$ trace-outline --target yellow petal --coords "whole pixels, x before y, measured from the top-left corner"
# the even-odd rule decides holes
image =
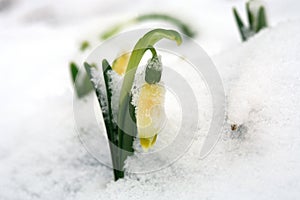
[[[140,143],[143,149],[146,151],[154,145],[156,141],[157,135],[157,133],[155,136],[148,138],[140,138]]]
[[[120,75],[123,75],[126,71],[126,70],[130,56],[130,53],[126,53],[124,54],[123,54],[116,59],[114,61],[112,65],[112,69],[117,73]]]
[[[151,84],[145,83],[142,87],[140,91],[137,107],[136,113],[138,133],[140,140],[141,145],[143,149],[147,149],[151,147],[155,144],[158,133],[162,127],[165,119],[164,104],[165,90],[163,86],[156,84]]]

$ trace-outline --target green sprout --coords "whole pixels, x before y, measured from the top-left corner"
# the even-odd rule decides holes
[[[112,98],[112,93],[109,87],[109,80],[111,80],[110,73],[109,72],[113,70],[109,63],[105,58],[102,62],[102,66],[103,76],[106,90],[105,92],[97,90],[96,84],[92,82],[101,108],[107,134],[109,142],[111,157],[114,170],[114,179],[117,180],[124,177],[124,163],[128,156],[132,155],[134,151],[133,144],[137,134],[137,128],[135,107],[132,103],[132,96],[131,92],[137,68],[145,53],[148,49],[152,54],[151,60],[157,60],[157,52],[153,46],[162,39],[167,39],[176,41],[179,46],[182,41],[180,34],[177,32],[172,30],[158,29],[154,29],[143,36],[136,44],[131,53],[122,85],[119,101],[117,123],[113,121],[111,98]],[[158,77],[154,77],[155,73],[146,71],[145,80],[151,80],[151,84],[155,84],[160,81],[161,71],[156,73]],[[92,70],[95,66],[89,64],[85,61],[84,65],[89,78],[92,79]],[[107,110],[103,112],[105,108]],[[151,76],[150,78],[146,76]],[[155,142],[156,138],[153,142]]]
[[[250,3],[253,1],[250,1],[246,3],[246,7],[247,15],[249,25],[247,28],[244,24],[236,9],[237,8],[233,8],[233,12],[239,31],[243,42],[247,40],[254,35],[264,28],[265,28],[268,26],[267,22],[267,18],[265,13],[265,9],[264,6],[260,6],[258,10],[258,13],[254,13],[254,11],[251,11],[250,7]]]

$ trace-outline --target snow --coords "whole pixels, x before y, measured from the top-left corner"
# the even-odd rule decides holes
[[[107,113],[108,111],[108,106],[107,97],[106,99],[107,94],[102,70],[93,67],[91,70],[91,81],[96,89],[99,95],[97,98],[100,100],[101,104],[101,109],[103,113]]]
[[[112,110],[113,118],[114,122],[117,122],[118,111],[119,105],[119,100],[121,88],[123,80],[123,77],[119,75],[114,71],[110,71],[110,72],[108,75],[111,79],[109,83],[109,88],[111,89],[112,95],[111,100]]]
[[[272,28],[266,29],[242,45],[238,39],[239,35],[230,12],[231,6],[236,5],[243,14],[244,2],[220,1],[213,3],[206,1],[197,1],[182,5],[179,1],[165,2],[160,1],[159,11],[182,14],[185,18],[197,16],[199,35],[196,39],[212,57],[223,79],[227,94],[228,116],[222,138],[208,157],[200,159],[198,145],[203,140],[201,132],[184,156],[167,168],[146,174],[129,174],[127,178],[113,183],[111,169],[101,164],[88,153],[76,135],[73,114],[71,84],[67,63],[77,54],[78,44],[89,31],[97,33],[104,29],[94,29],[99,27],[99,17],[106,20],[100,21],[104,27],[112,22],[129,15],[127,9],[134,13],[148,10],[159,1],[133,2],[125,1],[121,5],[117,0],[103,6],[103,1],[80,1],[75,5],[73,1],[67,1],[63,4],[59,1],[30,1],[18,0],[11,3],[7,10],[0,10],[0,24],[3,28],[0,32],[1,100],[0,127],[0,199],[14,200],[21,199],[176,199],[298,199],[300,192],[300,138],[299,134],[300,126],[300,100],[300,56],[299,20],[288,20],[299,18],[299,1],[286,0],[283,6],[280,0],[269,1],[267,7]],[[140,156],[136,155],[129,159],[126,166],[128,171],[133,171],[141,166],[136,162]],[[238,124],[239,128],[235,132],[230,129],[230,124]],[[178,119],[174,116],[169,125],[174,126]],[[191,10],[188,16],[183,10]],[[101,146],[105,153],[107,147]],[[115,7],[111,14],[107,12]],[[203,123],[208,119],[202,117]],[[111,20],[106,17],[112,15]]]
[[[115,183],[110,183],[105,193],[101,194],[100,199],[121,199],[125,198],[138,199],[160,199],[177,198],[196,199],[200,197],[204,199],[251,199],[255,198],[264,199],[298,199],[300,186],[299,181],[300,175],[299,168],[300,164],[298,156],[300,152],[299,141],[299,122],[300,116],[298,112],[300,108],[299,98],[300,92],[300,73],[297,68],[300,63],[300,59],[293,52],[299,52],[300,44],[299,32],[300,22],[296,21],[283,24],[265,31],[248,42],[228,52],[215,56],[214,59],[227,83],[232,86],[228,94],[228,119],[244,126],[236,131],[231,131],[229,122],[221,140],[217,145],[215,150],[204,160],[199,159],[197,140],[190,150],[183,157],[170,167],[154,173],[133,175],[129,178]],[[130,170],[138,160],[132,160],[128,166]],[[238,51],[243,56],[235,56]],[[270,45],[277,47],[270,49]],[[286,36],[290,39],[283,40]],[[268,52],[267,55],[261,52]]]
[[[139,95],[141,87],[145,82],[145,70],[146,66],[139,66],[137,69],[134,80],[133,85],[131,91],[132,99],[131,101],[132,105],[136,107],[138,104]]]

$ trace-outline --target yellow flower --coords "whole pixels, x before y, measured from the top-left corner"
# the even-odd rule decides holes
[[[162,85],[156,84],[151,84],[145,83],[141,88],[137,104],[136,117],[137,121],[138,135],[142,148],[147,151],[151,147],[155,144],[158,133],[161,129],[165,120],[164,102],[165,96],[165,89]]]
[[[124,74],[126,71],[127,66],[129,61],[130,55],[130,53],[125,53],[123,54],[114,60],[114,61],[112,65],[112,69],[117,73],[120,75],[124,75]]]

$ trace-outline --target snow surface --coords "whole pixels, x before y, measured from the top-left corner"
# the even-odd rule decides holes
[[[11,200],[44,199],[199,199],[298,199],[300,195],[300,116],[298,112],[300,108],[300,55],[300,20],[278,23],[290,19],[299,18],[299,1],[272,1],[268,5],[270,22],[274,27],[263,31],[242,45],[238,40],[239,36],[230,11],[231,7],[236,4],[241,12],[244,8],[244,2],[220,0],[216,3],[209,1],[193,1],[189,4],[182,5],[179,1],[136,1],[113,1],[109,4],[94,0],[73,2],[69,0],[64,2],[51,0],[37,1],[14,0],[7,9],[0,9],[0,53],[1,79],[0,148],[0,199]],[[92,32],[100,32],[104,28],[96,29],[99,24],[106,26],[111,22],[129,16],[129,11],[137,14],[150,8],[181,14],[187,18],[197,16],[198,21],[195,26],[200,33],[197,40],[211,55],[222,76],[228,97],[228,117],[223,135],[216,147],[206,159],[199,159],[199,138],[182,158],[169,167],[162,170],[146,174],[132,174],[124,180],[113,182],[111,170],[98,162],[84,149],[76,134],[73,116],[71,84],[67,63],[77,52],[79,42]],[[137,156],[133,156],[128,160],[127,167],[129,171],[134,169]],[[237,131],[231,131],[229,126],[234,123],[240,125]],[[191,10],[187,15],[184,10]],[[159,2],[160,7],[154,6]]]
[[[126,197],[133,199],[167,199],[171,198],[186,199],[244,199],[297,199],[300,194],[300,173],[299,168],[300,140],[299,136],[300,124],[299,104],[300,90],[300,72],[298,68],[300,59],[296,54],[300,51],[299,21],[282,24],[265,31],[241,46],[236,48],[229,52],[215,56],[214,59],[227,85],[230,85],[228,100],[228,119],[244,126],[236,131],[230,131],[230,122],[223,134],[221,141],[217,144],[216,149],[204,160],[199,160],[199,145],[196,141],[184,157],[168,168],[154,173],[135,175],[115,183],[109,183],[105,193],[101,193],[100,199],[122,199]],[[131,160],[128,169],[133,168],[136,162]]]

